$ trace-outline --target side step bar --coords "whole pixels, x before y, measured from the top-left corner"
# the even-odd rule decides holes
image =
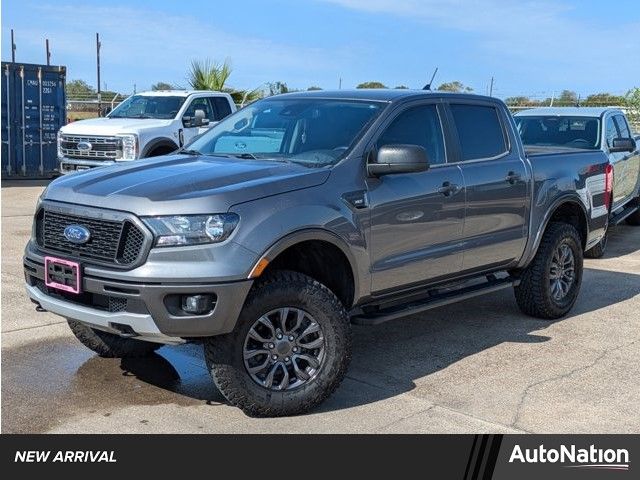
[[[616,225],[620,223],[635,212],[640,209],[640,205],[631,205],[624,208],[621,212],[614,215],[610,218],[609,223],[612,225]]]
[[[355,315],[351,317],[351,322],[358,325],[377,325],[385,322],[431,309],[500,290],[519,285],[520,280],[510,277],[498,279],[489,274],[486,282],[464,287],[457,290],[431,293],[425,298],[402,305],[397,306],[367,314],[361,313]]]

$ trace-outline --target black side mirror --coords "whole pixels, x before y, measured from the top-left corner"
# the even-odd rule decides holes
[[[380,147],[375,156],[374,160],[369,162],[367,166],[369,176],[379,176],[388,174],[409,173],[420,172],[428,170],[429,164],[426,152],[423,147],[416,145],[409,145],[400,144],[396,145],[387,145]]]
[[[192,123],[192,117],[186,115],[182,117],[182,121],[183,125],[185,128],[189,128],[193,126]]]
[[[633,152],[636,148],[636,143],[634,139],[630,138],[617,138],[613,140],[612,146],[608,150],[612,153],[621,152]]]

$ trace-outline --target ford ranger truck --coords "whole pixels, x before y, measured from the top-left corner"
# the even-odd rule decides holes
[[[120,104],[105,117],[84,120],[67,124],[59,130],[57,140],[58,149],[59,171],[63,174],[116,163],[169,154],[177,150],[222,119],[237,109],[230,95],[226,93],[211,91],[168,90],[144,92],[130,96]]]
[[[401,90],[297,92],[260,100],[227,117],[178,154],[122,164],[55,179],[43,193],[35,213],[32,237],[25,249],[24,266],[28,295],[39,308],[65,317],[78,340],[102,357],[146,356],[165,344],[200,342],[214,382],[229,402],[253,416],[278,416],[305,413],[329,397],[346,374],[351,354],[351,323],[372,325],[505,288],[514,288],[516,303],[525,314],[553,320],[568,314],[578,298],[583,272],[583,252],[601,241],[607,226],[607,156],[600,150],[526,155],[511,115],[500,100],[475,95]]]
[[[525,110],[517,113],[514,117],[526,151],[542,151],[546,149],[577,148],[602,151],[608,156],[610,164],[607,171],[607,181],[612,183],[612,192],[606,205],[610,215],[609,226],[618,224],[626,220],[629,225],[640,226],[640,148],[637,143],[640,138],[633,135],[628,121],[623,111],[617,108],[581,107],[573,108],[565,107],[549,108],[545,107]],[[605,235],[600,242],[585,253],[586,257],[597,258],[604,256],[608,235]]]

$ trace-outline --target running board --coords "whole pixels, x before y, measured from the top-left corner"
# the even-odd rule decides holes
[[[617,225],[623,221],[639,209],[640,209],[640,206],[636,205],[632,205],[626,207],[619,213],[612,216],[608,222],[612,225]]]
[[[452,291],[447,291],[443,293],[434,293],[423,299],[367,314],[361,313],[355,315],[351,317],[351,322],[358,325],[377,325],[385,322],[425,311],[434,308],[457,302],[519,285],[520,280],[510,277],[499,279],[488,275],[486,282],[478,284]]]

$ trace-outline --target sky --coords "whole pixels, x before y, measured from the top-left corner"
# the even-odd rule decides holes
[[[95,33],[99,31],[101,40],[102,87],[126,93],[145,90],[158,80],[186,87],[187,72],[192,59],[231,60],[233,71],[228,83],[235,88],[263,88],[267,82],[283,81],[291,88],[305,89],[311,85],[328,89],[351,88],[364,81],[379,81],[391,87],[402,85],[421,89],[435,68],[439,68],[434,85],[458,79],[478,93],[487,93],[490,80],[494,76],[494,96],[505,97],[519,95],[542,99],[567,88],[584,96],[598,92],[621,94],[640,84],[640,17],[635,0],[600,1],[592,0],[249,0],[238,2],[185,0],[181,1],[7,0],[2,1],[2,61],[11,59],[10,28],[15,29],[16,61],[28,63],[45,63],[45,37],[51,42],[52,63],[68,67],[68,80],[82,79],[96,86]]]

